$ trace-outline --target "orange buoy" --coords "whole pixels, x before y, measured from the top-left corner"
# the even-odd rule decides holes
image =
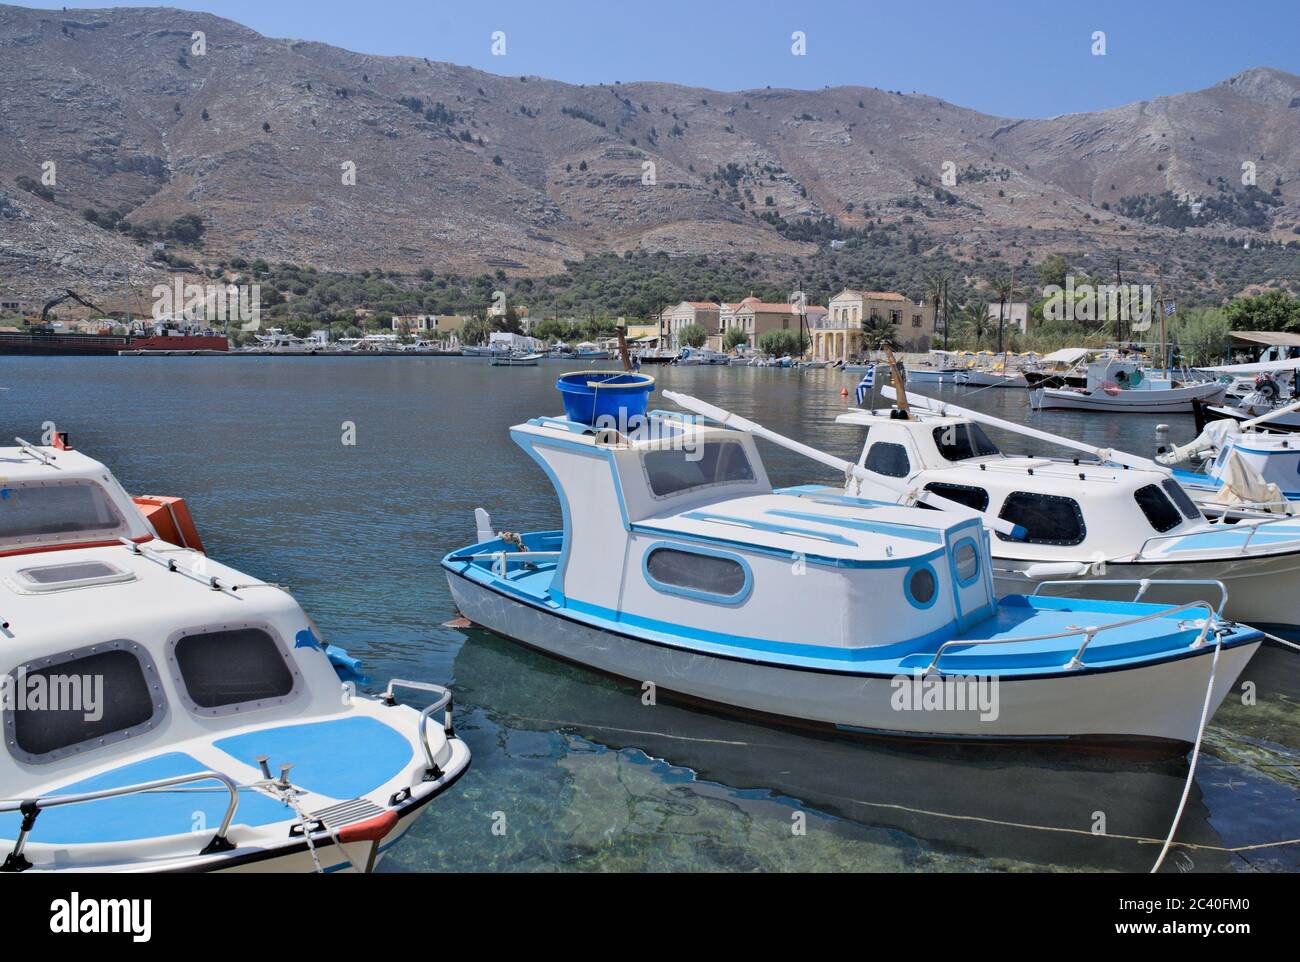
[[[841,397],[847,397],[849,393],[846,387],[842,387],[840,394]]]

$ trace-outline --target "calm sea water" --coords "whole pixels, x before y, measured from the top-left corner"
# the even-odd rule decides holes
[[[477,359],[160,358],[0,359],[0,429],[35,441],[51,420],[85,452],[108,463],[131,492],[186,496],[211,554],[255,575],[288,585],[330,639],[363,659],[376,687],[394,675],[453,684],[460,730],[475,754],[470,773],[431,808],[382,866],[387,871],[484,870],[1144,870],[1150,866],[1175,810],[1186,773],[1185,762],[1147,763],[1038,750],[905,746],[791,732],[667,703],[645,708],[637,689],[546,658],[484,632],[443,627],[455,615],[438,559],[474,537],[473,508],[487,507],[498,527],[523,530],[560,526],[556,499],[544,476],[507,438],[508,426],[540,413],[560,413],[553,380],[574,362],[545,362],[537,368],[494,369]],[[1300,869],[1300,846],[1246,847],[1300,837],[1300,721],[1300,657],[1264,648],[1245,671],[1259,692],[1253,707],[1231,697],[1215,718],[1178,837],[1199,847],[1175,851],[1168,864],[1184,871]],[[659,368],[659,384],[713,401],[843,456],[857,457],[858,430],[834,424],[858,375],[737,368]],[[1157,418],[1048,412],[1030,416],[1024,390],[951,391],[957,401],[1093,442],[1148,454],[1153,450]],[[836,479],[810,463],[765,444],[769,472],[777,484]],[[1190,417],[1168,418],[1175,443],[1194,433]],[[342,444],[346,421],[355,427],[355,446]],[[1016,439],[999,438],[1011,452],[1026,450]]]

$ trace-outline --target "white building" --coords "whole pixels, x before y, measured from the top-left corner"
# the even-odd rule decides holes
[[[988,317],[996,327],[999,320],[999,312],[1001,308],[1005,331],[1015,327],[1022,333],[1027,331],[1029,312],[1029,306],[1027,302],[1020,302],[1001,304],[995,302],[988,305]]]

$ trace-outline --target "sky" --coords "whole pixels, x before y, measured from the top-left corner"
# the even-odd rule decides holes
[[[1300,74],[1300,0],[1084,0],[613,0],[366,0],[173,0],[173,4],[230,18],[270,37],[313,40],[375,55],[409,55],[453,62],[504,75],[535,75],[575,83],[651,80],[723,90],[854,85],[929,94],[1000,117],[1039,117],[1093,110],[1209,86],[1251,66],[1269,66]],[[492,55],[492,34],[504,32],[505,56]],[[792,53],[796,30],[803,34],[805,54]],[[1094,54],[1096,32],[1104,33],[1104,55]],[[30,6],[60,8],[63,4],[27,0]],[[124,0],[121,6],[160,6]]]

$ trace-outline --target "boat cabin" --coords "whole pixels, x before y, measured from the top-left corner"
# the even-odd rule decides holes
[[[1042,561],[1114,560],[1137,553],[1149,539],[1170,539],[1204,529],[1204,518],[1193,501],[1171,473],[1072,459],[1004,454],[977,423],[967,417],[934,415],[914,411],[909,420],[888,411],[852,411],[837,417],[837,423],[861,426],[867,430],[858,466],[895,487],[900,481],[1022,526],[1029,534],[1020,541],[999,533],[998,556]],[[843,492],[851,496],[896,501],[894,490],[852,477]]]
[[[481,522],[479,543],[447,555],[445,567],[552,614],[572,614],[613,631],[628,625],[670,643],[686,632],[697,646],[762,651],[764,656],[844,660],[961,630],[990,616],[995,607],[987,537],[979,515],[918,510],[830,491],[807,497],[773,490],[752,435],[698,423],[675,413],[653,412],[642,429],[625,434],[559,418],[538,418],[511,428],[511,436],[551,480],[561,504],[563,530],[521,536],[518,551],[506,551]]]

